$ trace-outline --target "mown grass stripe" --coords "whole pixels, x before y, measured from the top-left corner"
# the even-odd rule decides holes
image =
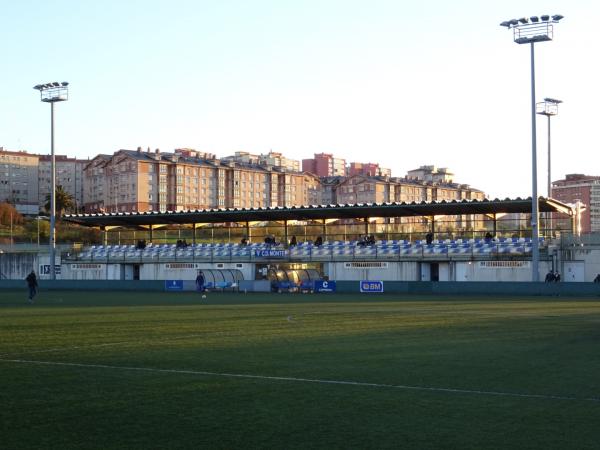
[[[99,364],[90,364],[63,362],[14,359],[0,359],[0,362],[75,367],[94,369],[124,370],[157,373],[182,374],[221,377],[265,380],[340,385],[408,390],[464,394],[511,397],[550,400],[600,402],[600,397],[579,398],[572,396],[550,395],[478,390],[422,386],[401,385],[339,380],[326,380],[306,378],[226,373],[178,369],[166,369],[142,367],[118,366]]]

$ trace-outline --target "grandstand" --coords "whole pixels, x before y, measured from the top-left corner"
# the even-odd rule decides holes
[[[193,280],[198,270],[238,270],[245,281],[266,279],[302,283],[299,271],[312,271],[308,279],[423,281],[526,281],[530,279],[531,237],[526,223],[511,228],[502,223],[503,216],[519,216],[524,223],[531,206],[531,199],[501,200],[335,205],[184,211],[69,215],[63,219],[81,225],[100,228],[103,232],[103,244],[82,247],[62,254],[60,278],[80,280]],[[558,231],[555,227],[540,238],[541,272],[571,264],[574,273],[582,271],[577,262],[565,260],[552,237]],[[570,233],[574,228],[574,212],[569,206],[551,199],[540,198],[540,213],[553,213],[552,225]],[[302,235],[292,246],[289,239],[299,228],[302,223]],[[168,231],[189,237],[190,242],[168,236]],[[39,266],[49,263],[47,257],[39,255]],[[363,236],[372,235],[373,241],[365,244]],[[262,239],[276,234],[277,239]],[[491,261],[505,261],[497,264],[485,263]]]
[[[285,208],[281,207],[249,209],[232,208],[221,210],[71,215],[65,219],[83,225],[99,227],[104,231],[104,244],[91,246],[65,257],[63,276],[79,279],[193,279],[196,270],[214,269],[219,270],[235,269],[241,271],[245,280],[268,278],[284,282],[302,283],[298,270],[309,270],[320,276],[341,279],[356,279],[430,280],[437,281],[489,279],[494,271],[485,265],[479,274],[473,273],[473,262],[495,260],[522,261],[522,264],[506,264],[513,280],[527,279],[526,272],[531,253],[532,243],[527,231],[504,229],[498,233],[498,219],[503,214],[524,214],[530,210],[531,199],[498,200],[340,205],[323,205]],[[159,229],[168,225],[191,232],[191,244],[179,245],[158,236]],[[550,199],[540,199],[540,211],[558,214],[572,222],[573,212],[568,206]],[[300,221],[316,223],[311,233],[306,233],[293,245],[288,245],[291,225]],[[139,247],[132,238],[128,243],[114,242],[114,234],[132,230],[149,242]],[[281,243],[263,241],[265,223],[281,223],[278,232]],[[552,258],[552,242],[541,237],[540,242],[547,265],[557,263]],[[444,228],[443,216],[456,227],[459,237],[450,237]],[[216,224],[223,224],[227,231],[221,240],[213,238]],[[197,232],[206,224],[213,225],[209,241]],[[232,229],[245,236],[243,243],[231,242]],[[340,222],[348,223],[355,220],[351,232],[340,232]],[[366,245],[358,236],[372,234],[376,239]],[[370,224],[374,217],[382,219],[383,225]],[[406,224],[410,224],[413,233],[406,233]],[[257,228],[250,227],[252,222],[261,222]],[[288,274],[283,279],[276,274]],[[432,236],[425,240],[426,232]]]

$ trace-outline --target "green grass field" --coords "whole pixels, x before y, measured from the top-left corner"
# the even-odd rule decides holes
[[[197,294],[68,292],[42,292],[33,306],[25,303],[26,292],[0,291],[0,449],[67,449],[313,449],[600,449],[600,301],[572,299],[442,298],[343,295],[333,296],[303,295],[211,294],[203,302]]]

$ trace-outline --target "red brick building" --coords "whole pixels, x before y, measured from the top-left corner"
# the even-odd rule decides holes
[[[600,177],[580,174],[567,174],[564,180],[553,181],[551,189],[551,197],[568,204],[573,204],[580,200],[586,207],[581,216],[581,220],[580,224],[582,233],[600,232]]]

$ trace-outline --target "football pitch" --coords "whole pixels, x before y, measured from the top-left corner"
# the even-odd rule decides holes
[[[552,298],[505,298],[271,294],[210,294],[203,300],[197,293],[97,292],[41,292],[33,305],[26,304],[26,291],[0,291],[0,447],[4,449],[381,449],[600,449],[600,300]]]

